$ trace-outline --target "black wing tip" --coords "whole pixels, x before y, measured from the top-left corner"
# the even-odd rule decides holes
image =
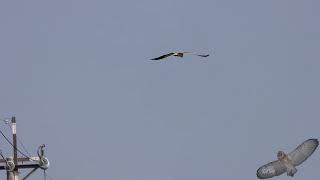
[[[256,174],[258,179],[267,179],[267,178],[259,176],[258,172],[257,174]]]
[[[206,54],[204,55],[197,55],[201,57],[206,57],[210,56],[210,54]]]
[[[319,145],[319,140],[315,138],[312,138],[305,141],[312,141],[318,145]]]
[[[257,174],[256,174],[258,179],[267,179],[272,177],[265,177],[259,176],[258,171]]]
[[[319,144],[319,140],[317,139],[309,139],[312,140],[316,145],[317,148]]]
[[[267,179],[263,177],[262,177],[259,175],[261,170],[263,167],[263,166],[259,168],[258,168],[256,172],[256,175],[258,179]]]
[[[259,171],[260,169],[261,168],[257,169],[256,174],[257,178],[260,179],[261,179],[259,175]]]
[[[265,174],[261,172],[263,168],[265,168],[270,164],[275,162],[277,161],[272,161],[274,162],[271,162],[258,168],[256,172],[256,175],[258,179],[267,179],[277,176],[281,175],[282,173],[278,175],[271,175]]]
[[[164,58],[162,57],[159,57],[150,59],[151,60],[160,60]]]
[[[152,60],[160,60],[168,57],[174,54],[175,53],[169,53],[164,55],[151,59]]]

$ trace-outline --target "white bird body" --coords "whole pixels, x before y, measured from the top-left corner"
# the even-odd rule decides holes
[[[293,177],[294,175],[297,171],[297,169],[295,168],[293,163],[291,159],[287,154],[282,151],[279,151],[277,155],[278,159],[282,165],[284,165],[286,167],[287,175]]]

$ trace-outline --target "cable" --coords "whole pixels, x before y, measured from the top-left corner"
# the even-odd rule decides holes
[[[2,150],[0,150],[0,155],[6,162],[7,164],[7,160],[6,159],[3,155]]]
[[[34,159],[30,158],[30,155],[28,151],[20,139],[17,136],[17,139],[20,144],[24,150],[29,155],[27,155],[21,151],[16,147],[13,144],[5,135],[1,130],[0,128],[0,132],[1,134],[9,144],[23,156],[27,158],[32,161],[39,162],[36,160],[32,160]],[[11,130],[12,130],[12,127],[8,124],[10,123],[9,118],[7,118],[1,119],[0,117],[0,121],[2,120],[8,125]],[[41,150],[41,154],[44,155],[43,149],[45,146],[44,144],[40,146],[37,152],[38,152],[38,155],[40,158],[39,153],[40,153],[39,150]],[[53,180],[53,178],[47,175],[46,170],[47,169],[42,170],[44,171],[44,180],[47,180],[47,176],[50,180]],[[0,155],[7,163],[7,161],[3,155],[1,149],[0,151]]]
[[[43,170],[44,174],[44,180],[46,180],[47,174],[46,176],[46,172],[47,171]]]
[[[20,138],[17,137],[17,139],[19,143],[22,147],[22,148],[26,153],[28,156],[32,156],[30,154],[20,139]],[[12,128],[9,124],[9,122],[5,121],[5,125],[6,123],[11,130],[12,130]]]
[[[33,159],[30,158],[30,154],[20,139],[21,138],[16,137],[18,141],[22,147],[24,151],[25,151],[27,155],[26,155],[20,151],[20,150],[16,148],[18,152],[27,158],[31,160]],[[4,121],[4,123],[8,125],[8,126],[12,131],[12,127],[10,125],[10,118],[0,118],[0,120]],[[9,143],[13,148],[13,144],[8,140],[8,137],[7,139],[1,130],[0,129],[1,133]]]
[[[53,180],[53,178],[46,173],[46,170],[44,170],[44,176],[45,176],[44,180],[46,180],[48,178],[51,180]]]
[[[22,147],[22,148],[26,153],[28,156],[32,156],[30,154],[20,139],[20,138],[17,137],[18,141]]]
[[[35,160],[34,160],[22,152],[16,147],[15,148],[11,141],[7,138],[1,130],[0,131],[1,135],[3,136],[10,145],[22,155],[32,161],[39,162]]]

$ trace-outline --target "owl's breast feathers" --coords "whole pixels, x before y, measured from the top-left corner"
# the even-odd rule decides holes
[[[283,154],[285,155],[279,159],[281,163],[285,165],[287,167],[292,167],[293,165],[292,161],[288,155],[287,154]]]

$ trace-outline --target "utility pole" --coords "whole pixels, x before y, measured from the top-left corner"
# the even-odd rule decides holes
[[[18,157],[18,151],[21,153],[18,149],[17,144],[17,134],[16,121],[15,117],[12,117],[11,119],[12,139],[12,143],[8,142],[12,145],[13,151],[13,157],[9,157],[5,158],[1,152],[2,159],[0,159],[0,166],[0,170],[6,170],[7,174],[7,180],[19,180],[19,169],[33,169],[21,180],[26,180],[29,176],[39,168],[46,170],[49,166],[49,162],[47,158],[45,157],[44,153],[44,149],[45,145],[44,144],[39,147],[37,152],[38,156],[33,157],[29,157],[23,154],[26,157]]]
[[[12,117],[11,122],[12,127],[11,130],[12,128],[13,144],[13,156],[14,164],[16,165],[18,164],[17,155],[17,143],[16,128],[16,121],[15,117]],[[18,169],[17,165],[14,169],[13,174],[13,180],[18,180]]]

